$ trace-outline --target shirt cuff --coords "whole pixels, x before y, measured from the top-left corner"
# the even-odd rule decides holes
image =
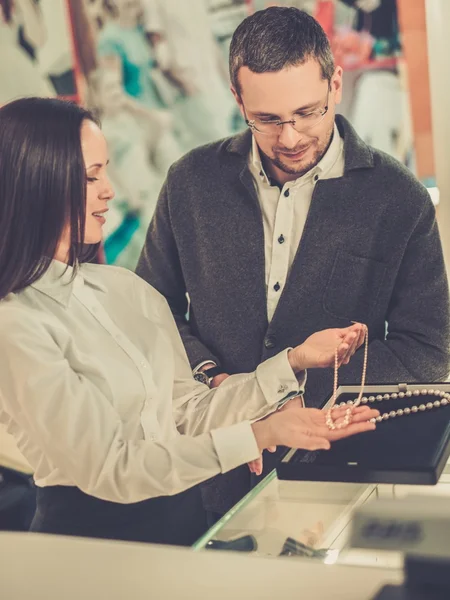
[[[221,473],[225,473],[237,467],[256,459],[260,456],[260,452],[251,425],[249,421],[244,421],[229,427],[219,429],[211,431],[212,440],[218,457],[221,469]]]
[[[307,375],[305,371],[295,374],[288,360],[288,353],[292,348],[287,349],[273,357],[268,359],[259,365],[256,370],[256,377],[262,391],[269,406],[276,407],[280,407],[293,397],[304,394]]]

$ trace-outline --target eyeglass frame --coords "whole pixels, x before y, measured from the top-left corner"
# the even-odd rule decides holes
[[[329,95],[331,90],[331,86],[329,83],[326,100],[326,104],[323,108],[312,111],[307,115],[310,115],[316,112],[321,114],[321,118],[315,123],[299,131],[295,127],[296,119],[292,119],[283,121],[280,120],[267,122],[271,125],[276,125],[281,128],[278,130],[277,134],[273,133],[266,133],[258,130],[255,124],[255,119],[248,120],[247,113],[243,102],[242,97],[240,98],[244,112],[246,125],[250,128],[252,132],[256,132],[262,135],[280,135],[283,125],[290,124],[298,134],[311,129],[316,126],[323,121],[329,109]]]

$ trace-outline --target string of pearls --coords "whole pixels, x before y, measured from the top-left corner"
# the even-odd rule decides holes
[[[450,393],[441,390],[427,389],[417,389],[404,392],[396,392],[361,397],[361,404],[369,404],[392,399],[399,399],[426,396],[434,396],[439,399],[404,408],[386,412],[375,418],[369,420],[373,423],[379,423],[393,418],[400,417],[446,406],[450,404]],[[333,408],[348,406],[351,412],[357,405],[358,399],[337,404]]]
[[[366,325],[364,325],[364,353],[361,386],[358,398],[346,409],[344,417],[340,423],[335,422],[332,415],[332,411],[337,407],[336,402],[337,396],[339,363],[338,358],[338,349],[335,350],[334,371],[334,375],[333,396],[331,401],[331,405],[326,414],[326,424],[329,430],[341,429],[348,426],[352,420],[353,411],[362,401],[367,369],[368,353],[368,329]],[[345,405],[348,403],[342,403]]]

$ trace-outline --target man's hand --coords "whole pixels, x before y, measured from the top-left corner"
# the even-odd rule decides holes
[[[229,374],[223,373],[220,374],[215,376],[211,381],[210,387],[211,389],[214,388],[218,387],[223,381],[229,377]]]

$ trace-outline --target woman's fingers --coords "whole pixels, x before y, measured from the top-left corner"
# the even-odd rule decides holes
[[[330,431],[326,438],[331,441],[337,441],[344,438],[361,433],[372,431],[376,429],[375,424],[367,421],[362,422],[353,422],[347,426],[343,428]]]
[[[351,344],[346,356],[343,361],[343,364],[348,364],[348,363],[357,350],[361,345],[364,339],[364,326],[358,323],[356,323],[350,328],[349,333],[353,336]]]
[[[352,410],[352,420],[359,422],[373,418],[376,418],[380,414],[378,410],[365,406],[361,406],[363,407],[358,407]],[[333,409],[332,414],[334,420],[341,418],[345,418],[347,410],[352,407],[349,405],[346,406],[337,408],[338,409]]]
[[[303,438],[301,442],[298,446],[299,448],[311,451],[320,450],[330,450],[330,442],[327,438],[319,436],[315,436],[311,435]]]

